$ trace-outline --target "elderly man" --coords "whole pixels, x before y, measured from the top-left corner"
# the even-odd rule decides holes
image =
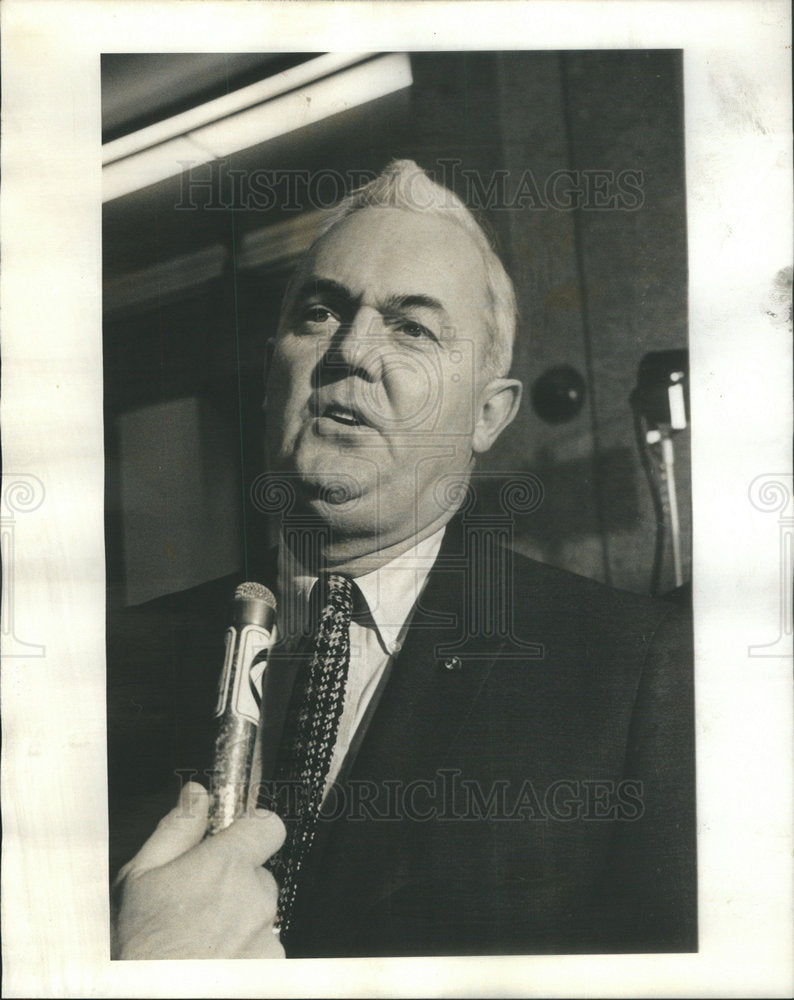
[[[113,951],[119,958],[319,956],[695,950],[696,940],[693,725],[690,632],[674,607],[626,594],[524,559],[503,546],[510,503],[488,518],[473,506],[474,463],[516,415],[522,386],[508,375],[515,321],[513,288],[489,242],[464,205],[410,162],[399,161],[336,207],[291,281],[268,364],[268,466],[286,496],[280,547],[266,580],[278,592],[278,641],[265,671],[254,783],[261,807],[205,840],[207,796],[194,782],[117,879]],[[194,681],[203,646],[195,641],[211,599],[196,592],[179,605]]]

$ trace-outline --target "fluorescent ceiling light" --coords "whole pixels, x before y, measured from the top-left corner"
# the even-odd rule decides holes
[[[227,156],[410,86],[412,82],[409,56],[405,53],[395,53],[373,58],[363,54],[350,55],[328,54],[189,111],[103,145],[103,201],[107,202],[182,172],[186,163],[198,166]]]
[[[318,80],[369,58],[374,54],[352,53],[348,54],[328,53],[270,77],[137,131],[104,144],[102,148],[102,158],[103,166],[163,142],[186,134],[220,119],[265,102],[279,95]]]

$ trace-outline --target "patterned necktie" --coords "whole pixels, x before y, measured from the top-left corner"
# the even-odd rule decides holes
[[[288,929],[301,868],[313,842],[343,707],[349,664],[349,628],[352,611],[353,584],[349,578],[338,574],[331,574],[317,586],[325,585],[314,650],[301,684],[299,679],[296,687],[299,700],[294,706],[291,742],[288,735],[279,769],[279,778],[297,786],[299,800],[294,824],[288,824],[288,835],[284,846],[272,860],[271,867],[279,883],[279,923],[282,933]]]

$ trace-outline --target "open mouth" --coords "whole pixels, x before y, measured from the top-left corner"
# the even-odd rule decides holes
[[[316,415],[330,419],[339,424],[348,427],[356,427],[365,426],[366,423],[358,412],[349,407],[334,403],[332,403],[318,409]]]

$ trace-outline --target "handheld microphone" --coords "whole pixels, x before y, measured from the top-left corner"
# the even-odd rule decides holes
[[[246,812],[254,746],[259,721],[261,696],[256,686],[264,672],[268,652],[273,641],[273,627],[277,603],[270,590],[259,583],[247,582],[238,586],[234,594],[232,623],[226,633],[226,651],[219,684],[219,694],[214,718],[219,719],[215,747],[207,835],[212,835],[227,827]]]

